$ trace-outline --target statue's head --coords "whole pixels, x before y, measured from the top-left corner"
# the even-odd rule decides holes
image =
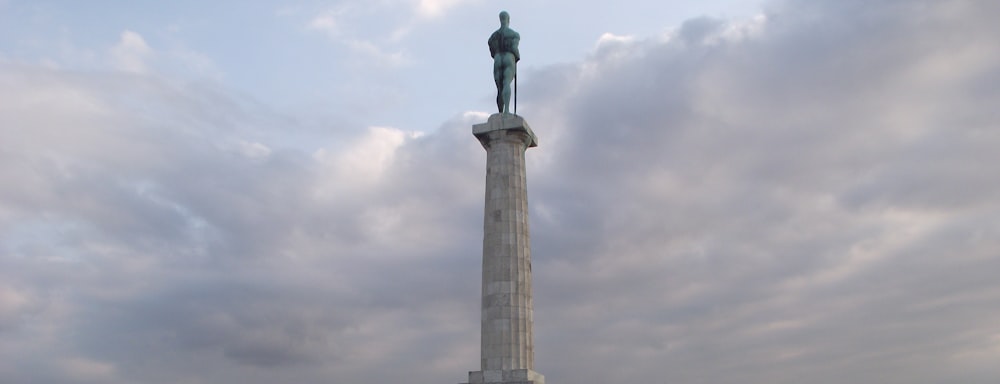
[[[501,11],[499,15],[499,18],[502,26],[506,26],[509,25],[509,17],[510,19],[509,13],[505,11]]]

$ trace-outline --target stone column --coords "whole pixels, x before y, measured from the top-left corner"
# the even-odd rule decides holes
[[[469,384],[501,383],[510,384],[544,384],[544,377],[534,371],[533,338],[533,309],[531,279],[530,238],[529,234],[525,167],[525,150],[537,146],[537,138],[523,118],[512,114],[493,114],[486,123],[474,125],[473,132],[487,152],[486,191],[485,197],[482,284],[481,345],[481,370],[469,373]]]

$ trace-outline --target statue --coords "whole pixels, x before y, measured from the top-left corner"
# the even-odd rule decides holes
[[[493,74],[497,89],[497,105],[499,113],[509,113],[511,90],[511,82],[516,79],[516,63],[520,59],[518,47],[520,37],[517,32],[509,28],[509,15],[505,10],[499,13],[500,28],[491,35],[488,41],[491,55],[494,59]]]

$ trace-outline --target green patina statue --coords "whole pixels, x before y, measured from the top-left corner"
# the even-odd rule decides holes
[[[510,113],[511,82],[516,78],[516,64],[520,58],[518,47],[520,37],[517,32],[509,28],[509,14],[503,10],[499,15],[501,27],[492,34],[488,41],[491,55],[494,59],[493,74],[497,89],[497,105],[499,113]]]

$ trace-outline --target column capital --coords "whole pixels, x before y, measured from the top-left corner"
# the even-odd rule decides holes
[[[488,148],[488,144],[491,132],[507,131],[524,132],[527,136],[526,147],[537,147],[537,138],[526,121],[518,115],[509,113],[503,114],[498,113],[491,115],[486,123],[478,124],[473,125],[473,133],[485,148]]]

